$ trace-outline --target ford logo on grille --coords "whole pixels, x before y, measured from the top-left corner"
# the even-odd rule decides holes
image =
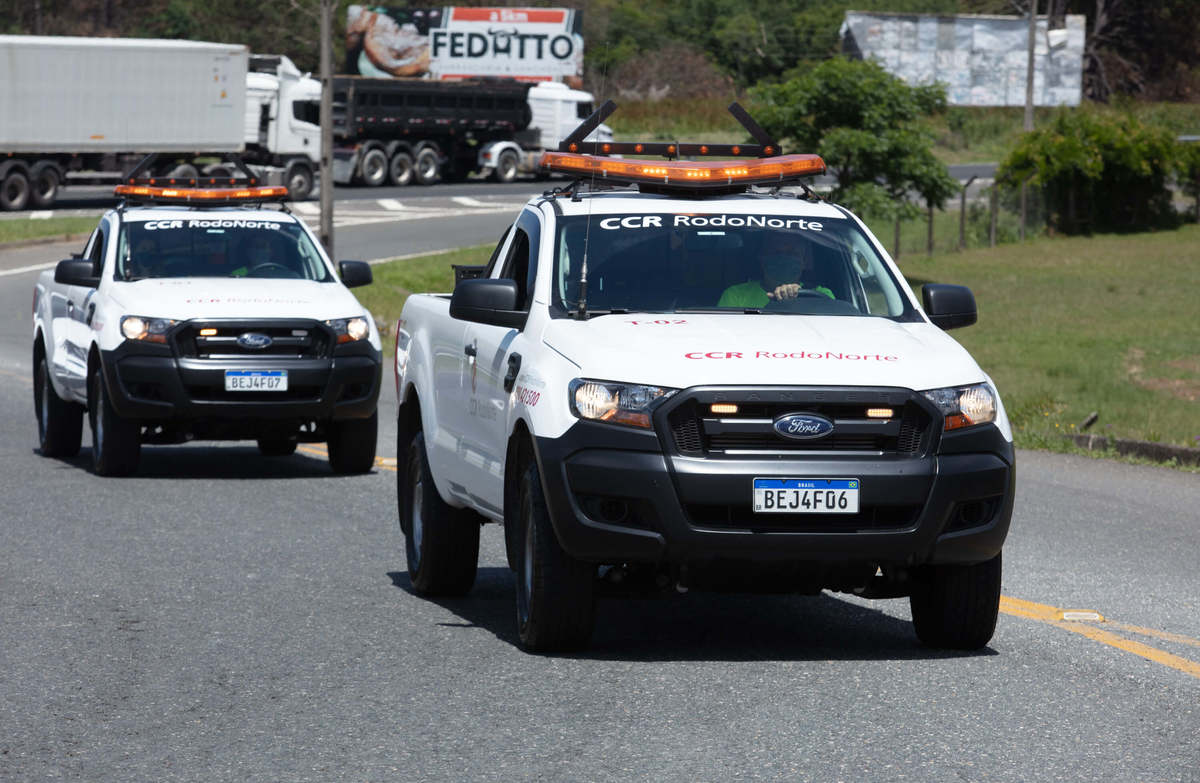
[[[245,349],[256,350],[264,349],[270,346],[273,342],[271,337],[265,334],[253,332],[248,332],[240,335],[237,339],[237,344]]]
[[[832,432],[834,425],[829,419],[819,415],[802,413],[795,413],[781,415],[774,421],[773,428],[780,435],[786,438],[802,440],[821,438]]]

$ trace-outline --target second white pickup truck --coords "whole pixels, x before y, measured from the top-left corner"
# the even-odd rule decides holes
[[[474,584],[481,522],[502,523],[509,562],[515,572],[519,639],[528,650],[575,649],[591,638],[597,581],[745,591],[845,591],[868,597],[910,597],[916,632],[926,645],[981,648],[993,634],[1000,596],[1001,556],[1014,501],[1014,454],[1009,424],[992,380],[944,330],[976,321],[972,293],[959,286],[925,285],[921,305],[880,243],[853,213],[824,201],[751,187],[787,183],[825,168],[817,156],[765,156],[755,161],[662,162],[548,152],[546,167],[580,177],[572,186],[529,201],[476,279],[462,279],[451,295],[412,295],[398,323],[396,353],[400,516],[413,586],[421,594],[463,594]]]
[[[372,282],[371,268],[362,262],[343,261],[336,269],[306,224],[283,209],[263,209],[263,202],[286,198],[286,188],[205,189],[130,185],[116,188],[129,201],[103,215],[79,257],[65,260],[41,275],[34,289],[33,320],[34,392],[41,452],[49,457],[72,457],[80,450],[85,412],[92,428],[92,467],[100,475],[126,475],[136,471],[143,443],[183,443],[194,439],[255,440],[264,456],[291,455],[299,441],[328,442],[330,465],[338,473],[366,472],[374,465],[382,349],[372,317],[347,288]]]

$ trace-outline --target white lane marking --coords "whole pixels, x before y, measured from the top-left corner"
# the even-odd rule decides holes
[[[35,220],[42,219],[42,220],[51,218],[54,214],[52,210],[41,210],[37,211],[30,212],[29,218]]]
[[[471,207],[485,207],[492,205],[470,197],[462,196],[454,196],[451,200],[460,205]]]
[[[320,209],[318,205],[310,202],[292,202],[291,206],[294,211],[303,215],[319,215]]]
[[[22,267],[0,271],[0,277],[15,275],[35,271],[39,271],[54,268],[58,262],[49,263],[39,264]]]
[[[396,211],[400,211],[405,209],[405,207],[402,203],[395,199],[386,198],[376,199],[376,203],[385,210]]]

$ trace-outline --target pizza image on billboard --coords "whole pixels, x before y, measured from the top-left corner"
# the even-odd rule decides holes
[[[347,9],[346,72],[371,77],[413,77],[452,80],[485,76],[531,81],[561,81],[577,86],[581,83],[583,60],[582,11],[559,8],[450,7],[438,8],[401,8],[353,5]]]

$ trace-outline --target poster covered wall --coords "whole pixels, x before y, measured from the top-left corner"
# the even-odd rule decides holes
[[[1022,106],[1025,102],[1028,47],[1028,17],[964,15],[950,17],[912,14],[847,12],[841,31],[844,52],[880,63],[887,71],[913,85],[941,82],[946,85],[948,104],[968,106]],[[1085,16],[1067,15],[1064,29],[1048,29],[1045,16],[1036,20],[1034,71],[1034,104],[1040,106],[1079,105],[1082,94],[1083,55],[1085,40]]]
[[[583,46],[581,11],[557,8],[459,7],[409,8],[351,5],[347,12],[346,73],[380,77],[423,77],[435,79],[458,79],[481,76],[507,77],[527,81],[562,81],[577,87],[582,82]]]

